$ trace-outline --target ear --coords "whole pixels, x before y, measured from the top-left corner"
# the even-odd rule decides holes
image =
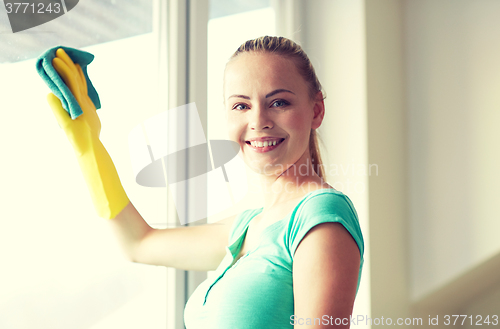
[[[321,91],[320,91],[316,94],[316,98],[313,102],[313,110],[314,114],[312,124],[310,128],[315,129],[319,128],[323,120],[325,111],[323,95]]]

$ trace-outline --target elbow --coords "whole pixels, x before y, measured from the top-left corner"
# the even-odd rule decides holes
[[[148,260],[148,240],[149,234],[154,230],[150,230],[144,234],[141,238],[128,245],[124,253],[125,258],[130,262],[134,263],[145,264],[149,264]]]
[[[126,250],[122,250],[122,256],[125,261],[135,263],[140,263],[136,255],[132,250],[128,249]]]

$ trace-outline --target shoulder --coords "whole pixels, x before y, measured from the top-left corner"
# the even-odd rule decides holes
[[[353,204],[349,197],[341,192],[332,188],[330,189],[321,189],[313,191],[307,194],[299,203],[296,208],[298,216],[303,216],[312,215],[316,216],[324,214],[335,214],[342,215],[345,217],[351,217],[357,220],[358,217]]]
[[[330,222],[341,224],[345,230],[349,233],[356,242],[362,257],[364,250],[364,244],[357,213],[353,204],[349,197],[341,192],[334,189],[322,189],[308,193],[299,203],[294,210],[290,219],[288,230],[288,237],[290,253],[293,256],[299,244],[306,234],[317,225]]]
[[[289,248],[293,261],[294,282],[301,282],[300,286],[306,291],[310,290],[307,281],[312,276],[325,286],[331,286],[330,291],[335,291],[339,295],[354,296],[359,286],[363,264],[364,242],[356,211],[353,204],[347,195],[333,189],[319,190],[308,194],[296,208],[296,212],[290,225]],[[345,282],[350,283],[344,287]]]

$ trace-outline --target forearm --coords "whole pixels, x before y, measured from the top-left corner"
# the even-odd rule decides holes
[[[160,229],[154,229],[147,224],[131,202],[114,219],[108,220],[125,254],[130,261],[151,265],[171,267],[179,269],[203,271],[215,270],[226,253],[225,247],[228,241],[229,230],[232,225],[235,216],[229,217],[216,223],[201,225]]]
[[[78,156],[78,160],[91,195],[94,205],[99,216],[107,219],[111,219],[117,216],[125,207],[130,202],[122,186],[115,167],[108,153],[98,138],[94,138],[88,149],[82,155]]]
[[[137,256],[137,251],[145,237],[154,230],[143,218],[130,201],[122,211],[117,214],[116,217],[108,221],[109,222],[122,249],[129,260],[136,262],[138,261]]]

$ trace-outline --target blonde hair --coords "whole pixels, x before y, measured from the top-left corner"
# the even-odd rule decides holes
[[[302,76],[309,87],[309,94],[312,99],[316,99],[318,92],[321,92],[322,98],[324,99],[322,88],[314,69],[307,55],[299,45],[293,41],[284,37],[265,36],[247,41],[240,46],[231,57],[229,62],[240,54],[246,52],[266,52],[282,56],[290,59],[294,62],[299,73]],[[309,144],[310,154],[313,168],[317,175],[324,180],[325,176],[319,148],[319,140],[317,135],[315,129],[311,129]]]

